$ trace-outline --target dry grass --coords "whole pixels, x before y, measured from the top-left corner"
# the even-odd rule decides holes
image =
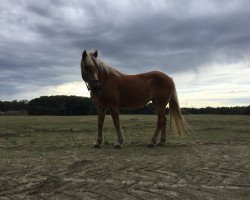
[[[158,147],[151,149],[146,148],[146,144],[152,135],[155,127],[155,116],[121,115],[121,121],[125,137],[124,149],[116,150],[112,148],[116,136],[110,116],[107,116],[105,124],[105,137],[104,146],[100,149],[93,149],[91,146],[96,136],[96,116],[62,117],[38,116],[0,116],[0,199],[142,199],[248,199],[250,191],[250,147],[250,116],[189,115],[185,117],[195,131],[190,138],[179,139],[169,136],[165,147]]]

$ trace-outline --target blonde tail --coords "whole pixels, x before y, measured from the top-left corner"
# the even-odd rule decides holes
[[[177,94],[175,86],[174,85],[174,90],[172,95],[170,99],[169,106],[170,124],[170,129],[173,134],[178,137],[179,136],[185,136],[190,134],[190,128],[188,124],[185,120],[181,114],[181,113],[178,100]]]

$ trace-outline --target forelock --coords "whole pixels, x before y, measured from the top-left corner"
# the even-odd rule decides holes
[[[87,55],[85,59],[85,63],[88,65],[94,65],[94,63],[92,59],[90,54],[88,52]]]

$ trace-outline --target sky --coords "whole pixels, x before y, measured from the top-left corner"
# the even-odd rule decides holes
[[[159,70],[173,77],[181,106],[193,107],[220,106],[237,106],[250,105],[250,2],[246,0],[157,0],[65,0],[0,0],[0,100],[27,100],[46,95],[67,95],[90,96],[80,74],[80,61],[83,50],[99,50],[100,59],[125,74],[132,74],[141,73],[153,70]]]

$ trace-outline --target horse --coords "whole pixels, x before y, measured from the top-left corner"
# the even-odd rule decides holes
[[[126,75],[111,67],[101,60],[99,59],[97,50],[93,52],[89,52],[83,51],[80,65],[82,78],[91,94],[91,98],[97,109],[98,117],[98,132],[96,140],[92,147],[96,148],[100,148],[103,141],[103,125],[107,109],[110,113],[117,133],[117,141],[114,145],[114,148],[120,148],[123,146],[124,138],[120,125],[119,112],[119,108],[132,109],[141,108],[148,104],[151,100],[154,106],[157,116],[157,125],[154,133],[147,145],[148,147],[163,146],[166,141],[166,125],[167,119],[165,115],[166,107],[169,103],[170,127],[171,132],[176,136],[184,136],[190,133],[188,124],[183,117],[180,110],[177,94],[174,82],[172,78],[164,73],[159,71],[153,71],[132,75]],[[157,141],[159,136],[159,141]]]

